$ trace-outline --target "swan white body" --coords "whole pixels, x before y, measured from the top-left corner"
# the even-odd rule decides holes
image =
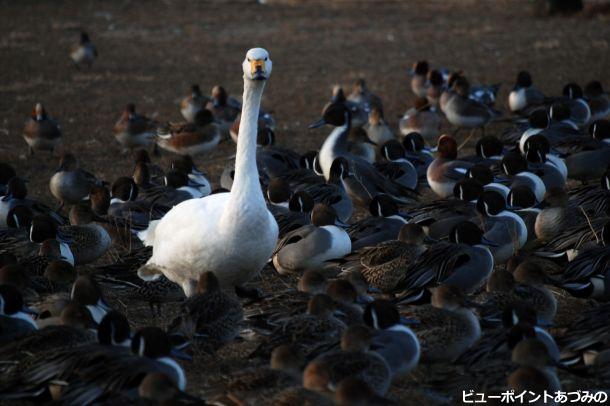
[[[260,272],[270,257],[276,245],[278,234],[277,223],[267,208],[260,185],[256,161],[257,122],[264,85],[271,71],[271,62],[266,51],[259,48],[249,50],[243,63],[244,80],[243,108],[241,117],[237,147],[234,183],[230,193],[222,193],[185,201],[176,206],[157,222],[153,222],[140,236],[147,245],[153,245],[153,254],[146,265],[156,269],[172,281],[181,285],[187,296],[192,295],[199,275],[207,271],[214,272],[222,286],[232,286],[244,283]]]

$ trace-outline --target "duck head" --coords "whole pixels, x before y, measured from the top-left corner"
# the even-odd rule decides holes
[[[424,140],[420,133],[416,132],[411,132],[404,137],[402,144],[405,150],[409,152],[414,153],[421,151],[424,148],[425,144]]]
[[[527,88],[532,87],[533,83],[531,75],[528,71],[520,71],[517,75],[516,82],[513,90],[517,90],[523,88]]]
[[[589,126],[589,134],[595,139],[601,141],[606,141],[610,140],[610,120],[597,120]]]
[[[337,102],[332,102],[325,107],[321,119],[314,123],[309,126],[310,129],[318,128],[326,124],[336,127],[340,127],[345,125],[350,122],[351,118],[351,113],[343,101],[335,101]]]
[[[569,99],[576,99],[583,98],[583,93],[581,88],[578,84],[574,83],[569,83],[564,86],[562,94]]]
[[[262,48],[253,48],[248,51],[242,65],[244,74],[244,78],[255,81],[265,81],[269,79],[272,69],[272,62],[267,51]]]
[[[391,301],[383,299],[378,299],[367,304],[363,314],[363,319],[366,325],[374,329],[385,329],[394,326],[400,322],[400,315],[395,305]]]
[[[98,342],[103,345],[129,346],[131,342],[130,338],[131,336],[130,328],[128,320],[123,314],[113,310],[108,312],[102,319],[98,327],[97,332]]]
[[[550,120],[549,113],[546,109],[542,108],[534,111],[529,115],[528,120],[529,126],[533,128],[539,129],[543,129],[547,128],[550,124]]]
[[[312,211],[315,204],[315,202],[311,196],[307,192],[303,191],[298,191],[291,196],[289,202],[288,206],[290,211],[304,213],[308,213]]]
[[[437,146],[438,154],[441,158],[446,159],[456,159],[458,151],[457,144],[456,140],[450,135],[444,134],[438,139]]]
[[[536,197],[533,191],[529,187],[522,185],[511,188],[507,197],[507,201],[511,208],[516,208],[520,209],[533,207],[537,204]]]

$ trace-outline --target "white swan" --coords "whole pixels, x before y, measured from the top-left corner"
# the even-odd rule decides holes
[[[230,193],[213,194],[199,199],[188,200],[176,206],[157,222],[151,222],[150,227],[139,235],[146,245],[153,247],[153,254],[145,266],[138,271],[140,277],[148,280],[158,278],[162,272],[168,279],[181,285],[187,297],[192,295],[200,274],[209,271],[215,272],[222,286],[228,287],[242,284],[260,272],[270,257],[276,245],[278,234],[278,227],[274,218],[267,209],[259,181],[256,158],[257,123],[263,89],[272,69],[272,64],[267,51],[261,48],[249,49],[243,62],[244,80],[243,103],[236,154],[234,183]]]

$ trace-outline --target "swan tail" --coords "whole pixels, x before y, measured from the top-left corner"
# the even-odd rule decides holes
[[[139,239],[143,242],[145,246],[153,246],[155,238],[155,233],[157,225],[158,227],[159,220],[155,220],[150,222],[148,228],[144,230],[137,232],[137,235]]]

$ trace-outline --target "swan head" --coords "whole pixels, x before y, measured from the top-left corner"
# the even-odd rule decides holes
[[[252,48],[247,53],[242,65],[244,73],[244,77],[256,81],[264,81],[269,79],[272,69],[272,62],[270,59],[269,54],[264,48]]]

